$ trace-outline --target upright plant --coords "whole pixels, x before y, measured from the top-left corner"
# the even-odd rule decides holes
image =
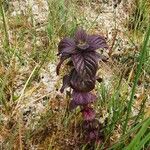
[[[91,105],[96,99],[96,95],[95,95],[91,92],[95,87],[95,83],[100,80],[99,79],[96,75],[98,68],[98,63],[99,59],[104,60],[106,60],[105,57],[98,53],[96,50],[100,49],[98,48],[107,49],[108,47],[105,38],[99,35],[89,35],[81,28],[79,28],[75,33],[74,37],[70,38],[66,37],[61,40],[58,46],[58,56],[60,57],[60,61],[57,66],[56,71],[57,71],[57,75],[59,75],[59,71],[62,64],[65,60],[69,59],[67,65],[71,67],[71,71],[66,74],[63,78],[63,83],[62,87],[59,91],[63,92],[65,88],[70,87],[73,89],[72,92],[72,99],[70,103],[70,110],[72,110],[79,106],[80,106],[81,112],[83,116],[84,121],[83,122],[83,128],[86,132],[87,137],[91,139],[91,140],[95,140],[99,138],[98,129],[99,124],[95,118],[95,111],[92,107]]]

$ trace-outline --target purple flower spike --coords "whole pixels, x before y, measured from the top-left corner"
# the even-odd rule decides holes
[[[95,117],[95,110],[94,112],[93,108],[86,106],[88,107],[84,107],[82,111],[83,116],[84,120],[88,121],[92,121]]]
[[[68,60],[69,61],[65,64],[70,67],[71,71],[64,76],[63,79],[63,84],[60,90],[60,92],[64,92],[64,88],[70,87],[73,89],[72,94],[72,99],[70,103],[70,110],[72,110],[79,106],[80,106],[84,121],[83,120],[82,128],[85,134],[85,138],[90,142],[91,141],[96,141],[99,139],[100,135],[99,136],[100,124],[95,118],[96,115],[94,110],[90,105],[96,100],[96,96],[90,92],[95,88],[95,85],[96,81],[100,82],[103,80],[96,76],[96,75],[98,68],[98,63],[99,59],[106,62],[108,58],[107,58],[100,54],[96,51],[100,48],[107,49],[108,47],[105,38],[99,35],[88,35],[82,28],[78,28],[74,36],[75,37],[71,38],[66,37],[61,40],[58,46],[58,55],[60,58],[60,60],[58,64],[56,70],[58,76],[59,74],[60,68],[64,61]]]

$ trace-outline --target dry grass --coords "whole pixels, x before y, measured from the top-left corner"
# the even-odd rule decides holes
[[[138,85],[134,94],[134,100],[128,120],[126,134],[123,136],[123,128],[129,104],[130,97],[136,74],[137,67],[139,63],[138,59],[141,53],[140,52],[145,32],[143,29],[148,22],[149,16],[147,9],[148,3],[146,6],[143,14],[145,19],[140,21],[142,27],[129,21],[134,16],[132,13],[133,11],[131,6],[137,3],[127,3],[122,1],[120,5],[118,2],[116,9],[113,5],[98,1],[77,1],[49,0],[35,1],[29,3],[25,1],[8,1],[1,2],[0,29],[0,121],[0,135],[1,149],[8,150],[22,150],[27,149],[52,150],[107,149],[115,145],[112,149],[116,150],[127,147],[144,123],[141,125],[145,118],[150,117],[149,106],[150,108],[150,93],[149,88],[150,80],[149,67],[150,63],[149,58],[149,50],[146,55],[149,59],[144,59],[140,77],[138,79]],[[97,102],[94,106],[97,112],[97,119],[102,123],[102,139],[101,144],[91,147],[84,141],[80,125],[82,121],[78,108],[75,112],[68,112],[68,105],[70,98],[70,91],[66,91],[64,95],[60,94],[59,90],[61,83],[60,78],[56,76],[55,69],[58,60],[56,56],[57,50],[57,45],[60,39],[64,36],[72,35],[78,26],[82,26],[90,32],[105,35],[110,46],[111,52],[102,52],[107,56],[111,56],[108,63],[100,62],[100,68],[99,73],[103,80],[102,84],[97,84],[96,92],[99,98]],[[149,141],[142,146],[146,149],[149,145]],[[147,135],[149,128],[144,133]],[[136,6],[143,12],[139,6]],[[132,28],[129,27],[132,23]]]

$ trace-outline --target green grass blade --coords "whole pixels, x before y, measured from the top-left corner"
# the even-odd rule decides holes
[[[148,133],[145,137],[140,143],[138,147],[138,149],[142,149],[144,145],[148,142],[150,143],[150,133]]]
[[[145,120],[139,123],[131,129],[124,135],[121,136],[119,140],[120,141],[118,141],[113,145],[109,148],[108,149],[108,150],[112,150],[116,149],[128,139],[130,135],[137,132],[137,130],[139,130],[145,122],[147,120]]]
[[[141,128],[140,130],[135,137],[131,142],[124,150],[136,150],[138,145],[139,145],[141,137],[143,136],[147,129],[150,125],[150,118],[148,118]],[[145,143],[145,139],[144,141],[141,143]]]
[[[144,40],[142,49],[141,50],[139,58],[139,64],[138,64],[136,73],[133,86],[131,93],[130,100],[128,106],[127,114],[126,117],[125,122],[123,128],[123,135],[126,131],[126,130],[129,118],[131,111],[133,101],[136,88],[138,80],[142,71],[142,65],[144,64],[145,56],[147,49],[147,45],[149,40],[150,34],[150,27],[149,27]]]

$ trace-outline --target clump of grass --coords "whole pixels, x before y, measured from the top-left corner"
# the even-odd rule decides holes
[[[150,29],[149,27],[147,31],[145,34],[145,38],[144,38],[141,50],[139,54],[138,60],[138,64],[136,69],[136,73],[134,77],[134,80],[133,85],[131,90],[128,90],[128,86],[129,86],[127,82],[123,80],[124,74],[122,74],[119,81],[117,78],[113,79],[115,83],[119,83],[117,84],[113,84],[113,90],[110,89],[108,90],[104,83],[102,85],[98,86],[98,91],[100,95],[100,99],[98,104],[96,105],[99,109],[97,110],[105,116],[102,111],[105,110],[105,113],[107,113],[104,124],[102,129],[105,134],[105,141],[101,146],[97,147],[103,149],[105,148],[110,149],[130,149],[134,145],[135,149],[143,147],[145,148],[147,147],[150,140],[148,137],[149,135],[148,131],[149,123],[149,118],[146,118],[145,113],[144,111],[147,106],[146,107],[146,102],[148,98],[145,93],[141,100],[142,102],[139,107],[135,109],[134,103],[135,105],[136,101],[134,98],[135,92],[136,92],[137,84],[139,77],[143,74],[142,69],[142,65],[143,67],[146,62],[145,58],[148,50],[148,44],[150,36]],[[134,115],[133,114],[136,109],[138,110],[138,114]],[[117,142],[115,139],[116,137],[118,140]],[[129,97],[130,94],[130,99]]]
[[[56,63],[56,54],[57,44],[61,37],[68,35],[71,36],[79,25],[91,30],[96,22],[96,17],[93,22],[89,22],[83,14],[79,16],[81,7],[86,6],[95,9],[94,6],[97,6],[97,2],[89,1],[84,1],[48,0],[49,12],[47,20],[44,24],[34,24],[34,16],[31,11],[31,8],[28,8],[29,12],[25,15],[21,14],[14,17],[10,16],[10,11],[5,12],[4,4],[1,0],[0,7],[1,12],[0,19],[0,32],[1,39],[0,64],[0,128],[2,140],[2,149],[30,149],[34,147],[48,149],[89,149],[89,145],[85,144],[78,132],[83,133],[77,125],[81,120],[81,116],[77,115],[79,110],[71,114],[68,111],[68,97],[61,97],[57,92],[52,94],[50,98],[48,98],[44,112],[38,114],[39,118],[31,118],[28,126],[24,120],[24,114],[20,110],[25,100],[24,96],[29,89],[35,90],[35,93],[39,94],[39,90],[34,87],[35,83],[38,83],[40,79],[39,76],[41,69],[46,68],[48,63]],[[104,80],[102,83],[98,84],[95,92],[99,97],[97,103],[93,106],[95,109],[97,114],[96,116],[101,123],[100,133],[103,135],[100,145],[96,144],[94,149],[100,150],[107,149],[113,150],[118,149],[145,149],[149,147],[150,140],[149,129],[150,122],[148,108],[147,104],[148,100],[149,75],[146,79],[146,77],[149,73],[149,44],[150,28],[146,35],[145,33],[146,27],[149,26],[149,0],[141,0],[136,2],[135,6],[136,14],[129,16],[133,18],[129,28],[133,30],[133,35],[130,31],[130,42],[132,42],[139,47],[135,50],[136,56],[130,65],[131,69],[129,74],[125,76],[123,72],[119,77],[120,69],[117,65],[119,71],[115,71],[112,79],[112,83],[106,85]],[[18,76],[22,77],[17,80],[21,83],[16,87],[15,83]],[[138,92],[144,84],[145,89],[140,94]],[[21,68],[26,68],[26,67],[30,69],[24,72]],[[42,44],[40,45],[36,43],[40,39]],[[128,58],[125,63],[125,65],[129,63]],[[142,42],[145,34],[145,39],[143,45]],[[17,90],[22,91],[18,95]],[[136,97],[137,92],[140,96]],[[30,94],[26,99],[30,98]],[[130,79],[132,75],[133,80]]]
[[[136,39],[137,36],[136,35],[142,36],[143,32],[144,34],[146,29],[147,29],[147,25],[149,24],[150,20],[150,15],[149,11],[150,7],[150,4],[148,0],[135,0],[132,5],[133,6],[132,10],[133,8],[132,12],[129,17],[129,19],[128,26],[130,31],[130,29],[132,30],[134,35],[134,39]]]

